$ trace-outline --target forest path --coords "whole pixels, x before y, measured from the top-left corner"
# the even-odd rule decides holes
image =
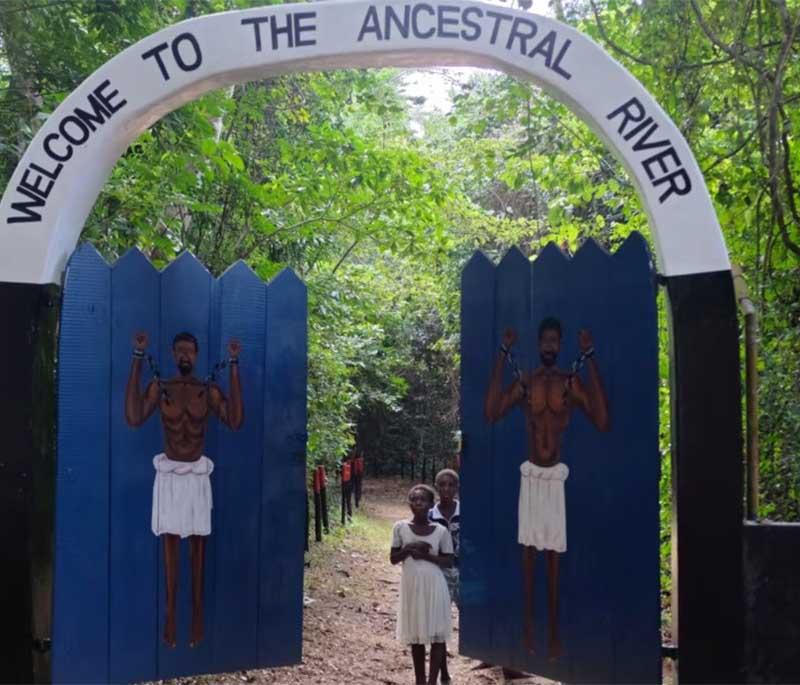
[[[336,528],[321,544],[311,542],[311,567],[306,570],[305,589],[307,602],[304,613],[303,656],[301,664],[293,667],[249,671],[230,674],[180,679],[179,683],[265,683],[285,685],[345,685],[367,683],[391,685],[408,685],[414,682],[410,650],[397,642],[394,635],[401,567],[392,567],[388,560],[392,526],[395,521],[410,516],[405,501],[409,483],[398,478],[377,480],[365,479],[363,501],[347,529]],[[475,669],[479,662],[457,655],[458,617],[454,608],[454,636],[449,646],[449,666],[453,685],[489,685],[504,682],[500,668]],[[547,683],[552,681],[531,678],[514,683]],[[330,502],[331,515],[339,515],[338,503]]]

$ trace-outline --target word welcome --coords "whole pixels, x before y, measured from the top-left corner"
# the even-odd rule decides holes
[[[118,90],[111,90],[111,81],[106,79],[87,96],[88,108],[76,107],[55,125],[57,132],[50,133],[44,137],[42,145],[44,152],[53,163],[43,166],[33,162],[27,165],[17,186],[14,191],[25,198],[11,203],[11,209],[18,214],[9,215],[7,220],[8,224],[26,222],[41,222],[41,212],[46,206],[46,202],[65,166],[73,157],[75,147],[83,145],[117,112],[127,104],[127,100],[121,99]]]
[[[633,97],[606,116],[609,121],[621,116],[617,131],[627,143],[632,141],[631,147],[634,152],[642,152],[648,155],[641,163],[654,188],[661,186],[667,186],[659,197],[659,203],[663,204],[672,195],[687,195],[692,189],[691,180],[669,138],[659,139],[651,139],[658,130],[659,126],[637,98]]]
[[[390,5],[381,6],[371,5],[367,10],[357,38],[357,42],[362,42],[367,38],[382,41],[413,37],[418,39],[453,38],[473,42],[488,34],[490,45],[502,44],[507,51],[517,51],[526,58],[543,60],[546,67],[566,79],[570,79],[573,75],[561,65],[572,43],[571,39],[562,39],[554,29],[540,37],[538,24],[529,18],[474,6],[465,7],[418,3],[403,5],[400,9]]]

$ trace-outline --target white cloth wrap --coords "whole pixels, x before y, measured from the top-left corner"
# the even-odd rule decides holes
[[[559,552],[566,552],[566,519],[564,483],[568,477],[569,469],[565,464],[559,463],[551,467],[541,467],[527,460],[520,465],[521,477],[518,516],[519,525],[518,532],[518,542],[523,545],[534,547],[539,550],[552,550]]]
[[[211,511],[213,504],[210,477],[215,464],[204,455],[194,462],[173,461],[162,452],[154,457],[153,462],[156,472],[153,489],[153,500],[151,526],[153,533],[157,536],[165,533],[178,535],[182,538],[195,535],[208,536],[211,532]]]

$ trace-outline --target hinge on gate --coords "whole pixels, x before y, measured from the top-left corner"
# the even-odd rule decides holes
[[[678,660],[678,646],[673,644],[662,644],[661,650],[662,654],[662,658],[669,658],[673,660]]]
[[[33,651],[40,653],[45,653],[50,652],[52,644],[51,638],[33,638],[32,643],[32,647]]]

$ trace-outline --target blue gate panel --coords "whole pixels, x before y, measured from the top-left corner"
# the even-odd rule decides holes
[[[302,620],[303,536],[294,532],[304,530],[306,497],[305,482],[306,404],[291,399],[305,395],[307,344],[307,296],[305,286],[291,270],[284,270],[268,284],[267,293],[266,338],[265,426],[262,489],[261,545],[260,550],[262,569],[260,581],[258,627],[258,658],[260,667],[297,663],[300,659],[302,647]]]
[[[491,628],[490,587],[488,580],[488,565],[492,563],[494,529],[491,517],[486,514],[493,510],[492,488],[487,486],[492,466],[490,462],[492,428],[484,419],[483,394],[496,353],[494,326],[495,278],[494,267],[484,254],[478,252],[473,255],[462,273],[461,322],[462,356],[461,361],[461,415],[463,424],[461,466],[461,500],[481,504],[462,510],[460,549],[460,650],[486,661],[490,656]]]
[[[562,556],[563,597],[567,598],[560,615],[568,652],[560,665],[571,682],[611,682],[614,656],[612,612],[619,584],[625,581],[608,573],[608,558],[619,543],[622,529],[612,523],[619,508],[616,501],[624,487],[624,474],[615,473],[620,458],[612,448],[614,420],[617,409],[615,387],[616,372],[611,356],[617,339],[611,327],[610,315],[616,303],[610,290],[610,257],[594,240],[588,240],[570,262],[565,279],[560,282],[568,299],[563,325],[562,350],[559,359],[562,368],[568,368],[579,353],[578,332],[582,327],[591,331],[596,352],[595,357],[608,399],[613,432],[601,433],[580,410],[573,410],[570,425],[564,436],[562,455],[571,472],[566,484],[568,539],[568,553]],[[536,267],[534,263],[534,279],[537,283]],[[587,379],[588,368],[581,376]]]
[[[111,682],[157,679],[157,648],[152,631],[157,622],[158,540],[151,531],[151,507],[154,475],[153,456],[162,450],[163,442],[158,415],[152,416],[142,427],[130,428],[124,419],[125,393],[132,363],[133,336],[138,331],[147,332],[150,338],[149,354],[159,363],[160,315],[160,275],[139,250],[130,250],[113,267],[111,277],[111,359],[110,410],[110,532],[109,536],[110,568],[109,663]],[[149,366],[143,362],[140,387],[145,388],[152,378]]]
[[[215,589],[214,654],[213,671],[220,672],[256,667],[257,663],[257,632],[259,577],[259,535],[261,512],[261,468],[263,437],[262,422],[257,419],[263,415],[264,385],[263,361],[265,352],[266,286],[242,261],[225,271],[217,286],[219,306],[218,340],[214,344],[215,359],[228,358],[227,342],[234,338],[241,341],[240,374],[245,415],[244,424],[238,432],[221,425],[218,430],[213,481],[215,504]],[[218,382],[227,395],[229,388],[229,369],[219,373]]]
[[[520,252],[512,250],[495,270],[494,349],[498,348],[504,327],[514,326],[521,336],[513,351],[523,371],[539,366],[538,325],[545,316],[555,316],[562,324],[562,343],[557,365],[568,370],[578,353],[578,330],[590,329],[596,350],[595,359],[609,400],[610,432],[600,432],[580,410],[574,409],[562,441],[561,458],[570,470],[566,484],[567,551],[559,556],[559,631],[565,654],[556,660],[548,659],[548,592],[546,554],[535,553],[534,655],[524,650],[521,548],[517,541],[517,505],[520,485],[519,464],[526,459],[526,437],[522,412],[516,408],[494,426],[491,455],[486,456],[492,470],[494,548],[489,565],[474,565],[468,554],[462,558],[462,575],[481,574],[492,589],[490,655],[463,642],[465,654],[567,682],[660,682],[659,526],[658,513],[658,371],[655,291],[651,264],[645,241],[635,234],[612,256],[590,240],[569,260],[555,246],[547,246],[531,266]],[[483,502],[462,496],[463,520],[485,511]],[[483,398],[492,364],[483,363],[484,385],[464,390]],[[475,358],[477,345],[464,336],[462,358]],[[462,616],[462,634],[476,629],[468,612]],[[469,493],[474,472],[464,469],[462,491]],[[465,432],[475,431],[474,420],[464,413]],[[464,406],[477,405],[478,398],[464,396]],[[512,382],[509,368],[505,368],[505,384]],[[492,287],[487,273],[486,290]],[[465,523],[462,535],[470,536]]]
[[[110,332],[110,268],[93,247],[83,245],[74,253],[67,269],[59,347],[58,446],[56,493],[56,536],[54,592],[60,597],[53,616],[53,652],[52,673],[54,681],[69,683],[108,683],[109,535],[109,412],[108,403]]]
[[[134,682],[299,662],[301,653],[307,357],[305,285],[289,270],[282,272],[268,287],[241,261],[217,280],[188,252],[160,274],[138,250],[131,250],[110,268],[91,246],[81,246],[69,262],[61,325],[53,672],[53,682]],[[165,380],[176,375],[171,340],[184,330],[197,336],[199,351],[194,377],[204,379],[229,355],[227,342],[236,337],[241,343],[240,369],[245,419],[240,431],[233,431],[212,416],[207,426],[205,454],[214,462],[212,531],[206,542],[204,573],[204,640],[196,648],[189,648],[192,611],[190,539],[181,540],[177,597],[177,647],[171,650],[163,642],[166,596],[162,542],[151,532],[154,456],[164,451],[163,429],[158,411],[137,429],[125,423],[125,392],[131,368],[133,337],[138,330],[149,333],[148,352]],[[217,369],[214,381],[229,395],[230,368]],[[155,373],[145,361],[139,386],[144,389]]]

